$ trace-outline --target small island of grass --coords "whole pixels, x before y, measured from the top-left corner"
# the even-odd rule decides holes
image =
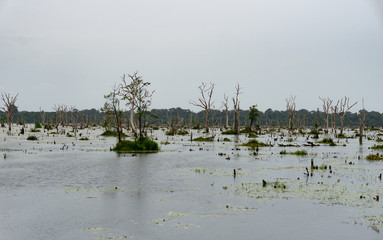
[[[147,138],[142,138],[144,139],[132,141],[128,140],[123,140],[117,143],[115,147],[111,150],[121,153],[126,152],[136,152],[143,153],[158,152],[159,150],[158,143],[152,140]]]

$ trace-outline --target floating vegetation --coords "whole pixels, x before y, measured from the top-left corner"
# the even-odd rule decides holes
[[[78,139],[81,141],[88,141],[90,139],[87,137],[82,137]]]
[[[321,140],[316,143],[329,144],[331,146],[336,146],[336,145],[333,141],[333,139],[329,138],[325,138]]]
[[[298,150],[294,152],[288,152],[285,150],[283,150],[279,153],[282,155],[288,154],[293,155],[303,156],[308,155],[308,154],[306,150]]]
[[[370,148],[370,149],[377,150],[383,150],[383,145],[375,145]]]
[[[372,161],[379,160],[383,160],[383,155],[379,155],[378,153],[376,154],[370,154],[367,156],[366,157],[367,160],[374,160]]]
[[[246,143],[240,145],[240,146],[244,146],[253,148],[258,147],[262,147],[271,146],[262,142],[257,141],[256,139],[251,139],[253,140],[250,140]]]
[[[199,137],[192,140],[194,141],[206,142],[210,142],[214,141],[214,136],[212,137],[205,137],[207,138],[203,137]]]
[[[118,135],[117,131],[105,130],[107,131],[104,131],[101,135],[101,136],[108,137],[118,137]],[[124,133],[121,133],[121,137],[128,137],[128,135]]]
[[[225,135],[236,135],[237,133],[237,131],[235,130],[225,130],[227,131],[223,131],[222,134]]]
[[[36,136],[32,135],[28,137],[27,140],[33,141],[37,141],[38,140]]]
[[[168,216],[188,216],[188,214],[187,213],[183,213],[175,212],[170,211],[168,214]]]

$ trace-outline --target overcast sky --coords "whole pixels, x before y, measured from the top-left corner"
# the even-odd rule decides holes
[[[361,102],[364,97],[366,110],[383,112],[383,5],[381,0],[197,0],[190,1],[165,0],[0,0],[0,92],[20,94],[17,103],[20,110],[36,111],[41,107],[46,111],[52,111],[53,104],[63,104],[81,109],[100,108],[104,102],[103,95],[109,92],[113,85],[120,82],[122,73],[130,74],[138,71],[145,81],[151,82],[150,88],[154,91],[152,108],[164,108],[179,107],[200,110],[188,103],[199,98],[198,86],[203,82],[216,83],[214,98],[216,108],[221,109],[224,93],[233,98],[237,82],[241,87],[243,93],[240,97],[241,109],[248,109],[250,105],[257,104],[260,110],[264,111],[269,108],[285,111],[286,105],[285,99],[292,95],[296,96],[297,109],[317,110],[322,104],[318,96],[336,99],[346,96],[350,97],[352,102],[359,101],[353,112],[361,108]]]

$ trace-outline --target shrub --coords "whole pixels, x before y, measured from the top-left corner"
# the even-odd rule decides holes
[[[27,140],[34,141],[38,140],[37,139],[37,137],[32,135],[28,137]]]
[[[35,123],[35,129],[42,128],[41,124],[39,124],[41,123],[36,120]]]
[[[145,138],[145,139],[133,141],[125,140],[117,143],[115,147],[114,146],[113,151],[120,152],[155,152],[159,150],[158,144],[154,141],[147,138]]]

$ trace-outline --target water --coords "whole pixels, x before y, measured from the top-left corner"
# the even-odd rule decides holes
[[[50,136],[35,142],[26,141],[23,137],[9,137],[0,147],[8,158],[0,160],[0,239],[295,239],[381,239],[380,229],[383,223],[380,202],[372,198],[377,195],[383,196],[382,182],[376,177],[383,171],[383,165],[379,162],[371,162],[357,158],[373,151],[367,148],[375,143],[371,140],[360,148],[356,139],[350,139],[346,147],[301,147],[309,152],[309,156],[280,155],[281,147],[261,148],[258,156],[254,156],[245,146],[236,151],[235,142],[191,143],[184,137],[167,138],[162,132],[154,133],[160,143],[168,140],[171,144],[161,146],[162,151],[154,154],[117,154],[109,151],[109,147],[114,145],[115,139],[98,137],[99,132],[86,131],[91,141],[81,141],[71,138]],[[327,170],[316,170],[311,178],[305,176],[305,168],[309,166],[312,158],[316,165],[332,165],[333,174]],[[273,187],[274,182],[284,182],[286,189]],[[268,136],[257,138],[265,142],[270,140]],[[262,179],[271,184],[262,188]],[[69,146],[67,150],[60,150],[64,143]],[[239,142],[247,142],[246,138],[242,135]],[[303,143],[305,138],[298,138],[297,143]],[[235,179],[232,172],[235,168],[237,173]],[[287,152],[299,149],[286,148]],[[221,157],[218,153],[227,154]]]

